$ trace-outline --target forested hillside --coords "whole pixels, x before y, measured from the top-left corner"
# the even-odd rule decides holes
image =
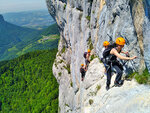
[[[2,16],[1,15],[0,28],[0,61],[3,60],[13,59],[14,58],[31,51],[36,50],[40,50],[53,48],[57,47],[57,44],[59,39],[59,35],[58,26],[55,24],[54,24],[47,28],[39,31],[31,29],[25,28],[20,27],[9,23],[5,21],[4,20]],[[38,40],[42,39],[45,41],[40,41]]]
[[[19,57],[13,60],[2,62],[0,62],[0,112],[5,113],[11,112],[12,113],[42,113],[40,112],[47,113],[57,113],[58,111],[58,85],[56,80],[52,73],[52,67],[55,57],[57,50],[58,49],[54,49],[52,50],[47,50],[31,52]]]

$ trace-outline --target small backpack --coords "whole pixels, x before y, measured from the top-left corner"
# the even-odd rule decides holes
[[[82,68],[80,68],[80,73],[85,73],[85,70]]]
[[[87,52],[84,52],[83,57],[86,59]]]
[[[117,46],[115,45],[117,44],[112,44],[107,47],[109,48],[106,48],[103,52],[103,61],[104,63],[109,65],[111,63],[115,61],[113,59],[112,61],[112,56],[114,56],[110,54],[110,51]]]
[[[106,48],[103,52],[103,58],[105,58],[109,56],[110,54],[111,49],[116,47],[116,44],[114,43],[110,45],[109,44],[108,48]]]

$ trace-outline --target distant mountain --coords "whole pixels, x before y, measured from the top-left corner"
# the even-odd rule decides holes
[[[7,13],[3,14],[5,20],[16,25],[30,28],[40,29],[45,28],[50,25],[55,23],[55,22],[51,16],[49,14],[47,10],[40,10],[38,11],[29,11],[23,12],[11,13]]]
[[[59,35],[55,35],[60,33],[58,31],[58,27],[56,24],[51,26],[46,29],[42,30],[35,30],[27,28],[20,27],[9,23],[4,20],[2,15],[0,15],[0,60],[5,60],[12,59],[25,53],[35,50],[47,49],[54,48],[57,46],[59,38]]]
[[[4,20],[2,15],[0,15],[0,59],[5,57],[4,53],[7,49],[20,42],[30,42],[31,40],[35,40],[34,38],[40,34],[42,32],[40,31],[27,28],[23,28],[9,23],[5,21]]]

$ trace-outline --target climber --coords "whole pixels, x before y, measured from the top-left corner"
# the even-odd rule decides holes
[[[85,74],[87,70],[86,69],[84,66],[84,64],[81,64],[80,71],[82,80],[81,78],[81,82],[82,81],[84,80]]]
[[[104,41],[103,44],[102,53],[101,57],[101,61],[102,61],[105,67],[105,72],[104,70],[105,75],[107,75],[106,70],[106,65],[104,61],[103,60],[103,53],[105,49],[107,49],[110,43],[108,41]]]
[[[125,43],[125,39],[121,37],[118,37],[116,40],[116,46],[114,47],[108,47],[108,48],[104,50],[103,55],[103,56],[105,60],[105,62],[107,66],[106,65],[107,75],[106,90],[109,90],[111,81],[111,68],[113,67],[116,71],[117,75],[115,81],[114,80],[114,85],[119,87],[120,86],[124,83],[123,82],[121,79],[123,72],[123,67],[121,63],[116,59],[118,58],[124,60],[132,60],[136,58],[137,58],[137,56],[131,57],[126,57],[119,54],[121,53],[128,54],[128,52],[123,52],[122,49],[124,47]]]
[[[90,61],[90,54],[91,50],[89,48],[88,51],[84,53],[85,62],[86,66],[85,64],[85,69],[87,69],[89,65]]]

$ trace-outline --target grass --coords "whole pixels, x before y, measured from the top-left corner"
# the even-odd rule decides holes
[[[64,11],[66,8],[66,3],[64,6]]]
[[[61,109],[59,105],[58,112],[60,113],[61,111]]]
[[[65,61],[61,60],[57,63],[61,63],[60,64],[64,62]]]
[[[98,56],[99,62],[99,63],[103,63],[99,57]]]
[[[92,92],[89,93],[90,96],[96,96],[98,91],[102,88],[100,87],[102,86],[98,85],[96,86],[96,90]]]
[[[69,105],[65,103],[65,106],[69,107]]]
[[[57,69],[58,69],[57,65],[59,64],[57,62],[55,58],[54,64]]]
[[[39,49],[37,50],[42,50],[43,48],[46,49],[52,48],[49,46],[54,44],[52,43],[56,41],[60,38],[60,35],[50,35],[48,36],[42,36],[41,39],[40,39],[37,41],[33,43],[27,45],[23,48],[21,48],[23,49],[19,51],[15,54],[19,56],[20,56],[28,52],[29,52]],[[8,49],[12,51],[13,49],[13,51],[18,49],[15,47]],[[44,46],[41,46],[42,45]]]
[[[150,84],[150,75],[148,71],[148,69],[145,69],[142,75],[141,75],[138,73],[135,74],[135,78],[139,84]]]
[[[91,105],[92,105],[94,101],[91,99],[89,101],[90,106]]]
[[[92,50],[94,48],[92,42],[91,37],[89,37],[88,42],[89,49]]]
[[[8,51],[14,51],[19,50],[15,47],[17,46],[13,46],[13,47],[8,49]]]
[[[99,85],[98,84],[96,88],[98,93],[99,89],[100,91],[101,86]]]
[[[66,48],[65,47],[64,45],[61,51],[61,53],[64,53]]]
[[[60,38],[60,35],[51,35],[47,36],[41,36],[43,37],[36,42],[38,43],[44,43],[49,41],[53,41]]]
[[[138,73],[136,72],[129,74],[128,77],[130,79],[134,78],[134,76]]]
[[[91,16],[86,16],[86,18],[89,22],[91,18]]]
[[[73,87],[73,82],[71,80],[70,86]]]
[[[63,74],[61,72],[58,73],[59,77]]]
[[[71,64],[67,64],[66,66],[63,67],[68,71],[68,74],[71,74],[70,65]]]
[[[89,95],[92,96],[96,96],[97,92],[98,91],[92,91],[94,92],[90,92]]]
[[[135,78],[138,83],[141,84],[149,84],[150,86],[150,72],[149,74],[148,69],[145,69],[142,75],[141,75],[137,72],[131,73],[129,76],[129,78],[132,78],[130,79]]]
[[[97,55],[96,57],[93,53],[90,58],[90,62],[91,61],[96,58],[97,58]]]

